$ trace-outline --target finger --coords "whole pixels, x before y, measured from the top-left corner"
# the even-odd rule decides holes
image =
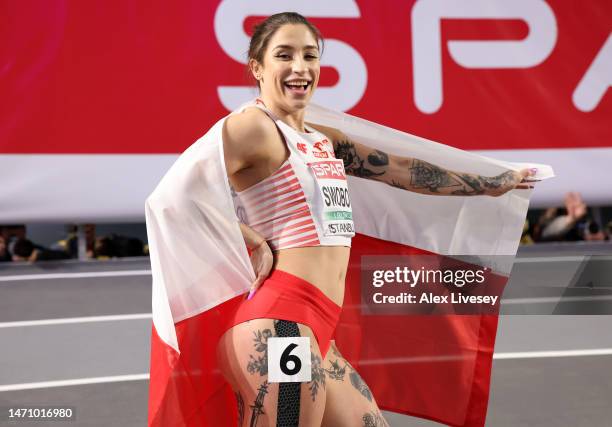
[[[536,168],[527,168],[519,171],[519,173],[523,179],[534,176],[537,174],[538,169]]]
[[[256,282],[254,282],[254,283],[251,287],[248,294],[246,299],[249,300],[253,297],[258,288],[258,286],[254,286]]]
[[[258,275],[256,279],[251,285],[249,292],[246,299],[249,300],[252,298],[262,282],[261,275]]]
[[[252,289],[256,290],[260,287],[262,282],[263,282],[263,276],[260,274],[259,274],[256,279],[253,283],[251,287]]]
[[[263,283],[266,279],[268,275],[269,274],[262,272],[266,269],[264,267],[264,270],[260,270],[255,281],[252,284],[251,288],[255,290],[257,290]]]

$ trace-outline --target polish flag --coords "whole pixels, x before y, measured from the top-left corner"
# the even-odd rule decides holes
[[[383,409],[429,419],[453,426],[483,426],[486,418],[492,361],[498,314],[432,314],[372,313],[364,309],[362,262],[365,256],[418,255],[429,254],[438,265],[461,256],[478,256],[486,264],[500,256],[515,256],[529,202],[530,190],[515,190],[496,198],[485,196],[432,196],[416,194],[375,181],[348,176],[356,233],[353,240],[342,317],[334,335],[339,350],[360,373]],[[179,157],[147,200],[146,213],[153,277],[153,320],[149,420],[150,426],[235,426],[237,421],[236,401],[233,393],[218,369],[215,352],[217,341],[226,328],[225,322],[244,297],[255,277],[237,222],[223,161],[222,119]],[[552,170],[549,166],[501,162],[423,139],[342,113],[311,105],[307,111],[306,121],[340,129],[353,140],[389,153],[422,159],[448,169],[493,176],[508,170],[538,167],[538,179],[552,177]],[[500,294],[508,276],[509,266],[487,265],[491,269],[486,281]]]

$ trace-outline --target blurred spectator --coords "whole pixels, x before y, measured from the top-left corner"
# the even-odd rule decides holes
[[[145,247],[141,239],[112,234],[108,236],[95,238],[94,254],[97,259],[105,259],[117,257],[126,257],[145,256]]]
[[[2,227],[2,236],[4,239],[9,255],[13,253],[13,247],[15,243],[18,239],[26,237],[26,229],[25,225],[20,224],[18,225],[6,225]]]
[[[584,240],[589,241],[603,241],[607,240],[607,236],[601,229],[599,225],[596,221],[592,220],[588,224],[584,231]]]
[[[94,245],[94,258],[101,259],[107,259],[115,257],[115,253],[112,240],[108,237],[96,237]]]
[[[530,224],[528,219],[526,219],[524,223],[524,225],[522,234],[520,242],[521,245],[527,245],[535,243],[530,234]]]
[[[536,238],[543,241],[571,241],[582,240],[584,237],[584,229],[587,223],[586,214],[587,216],[587,206],[582,200],[580,194],[575,192],[568,192],[565,197],[565,213],[559,212],[558,208],[550,208],[545,211],[538,221],[538,230],[539,234]]]
[[[0,235],[0,262],[12,261],[11,260],[11,256],[8,251],[8,249],[4,236]]]
[[[60,240],[53,245],[50,249],[61,250],[69,254],[71,258],[78,258],[78,226],[74,224],[70,224],[66,226],[67,235],[65,239]],[[95,224],[84,224],[84,231],[86,243],[86,252],[88,258],[94,258],[95,230]]]
[[[35,245],[29,240],[25,238],[18,238],[13,245],[12,256],[12,261],[26,261],[30,262],[67,259],[70,258],[69,254],[63,251],[53,250],[48,249]]]

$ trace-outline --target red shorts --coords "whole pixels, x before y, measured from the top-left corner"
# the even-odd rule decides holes
[[[279,270],[274,270],[258,289],[250,300],[244,300],[237,309],[234,316],[229,320],[228,329],[236,325],[250,320],[264,318],[292,321],[303,324],[311,328],[317,340],[322,356],[325,357],[338,322],[342,308],[335,303],[316,287],[307,281],[289,273]]]

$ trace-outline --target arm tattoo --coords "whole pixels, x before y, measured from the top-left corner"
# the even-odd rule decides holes
[[[484,194],[487,189],[497,189],[511,185],[514,183],[514,174],[512,171],[508,171],[494,177],[486,177],[478,175],[464,174],[460,174],[458,175],[466,185],[462,189],[454,191],[452,194],[461,195],[473,195]]]
[[[392,180],[390,184],[392,186],[403,190],[407,190],[407,187],[403,185],[399,182],[394,180]]]
[[[374,151],[368,155],[368,162],[374,166],[382,167],[380,166],[386,166],[389,164],[388,155],[382,151],[376,150]]]
[[[364,166],[365,160],[360,157],[357,152],[354,144],[347,140],[341,140],[336,142],[335,153],[336,157],[343,160],[346,173],[359,177],[368,178],[383,175],[386,171],[378,172],[378,173],[371,170]],[[384,153],[376,150],[368,156],[368,162],[373,166],[386,166],[388,163],[388,156]]]
[[[417,189],[425,189],[432,193],[440,193],[456,195],[479,195],[484,194],[491,189],[499,189],[514,184],[514,172],[508,171],[492,178],[479,175],[453,172],[421,160],[417,159],[413,159],[409,167],[410,187]],[[390,185],[402,188],[402,184],[393,180]],[[447,189],[444,193],[441,189]]]
[[[514,172],[508,171],[494,177],[480,177],[484,182],[485,187],[497,189],[498,188],[513,184],[514,182]]]
[[[461,183],[446,170],[430,163],[417,159],[413,159],[409,168],[410,170],[410,182],[411,186],[417,189],[426,189],[433,193],[437,193],[441,188],[454,187],[460,187]]]
[[[483,181],[482,177],[468,174],[460,174],[459,176],[465,184],[461,189],[456,190],[451,193],[457,195],[474,195],[483,194],[485,190],[483,187]]]

